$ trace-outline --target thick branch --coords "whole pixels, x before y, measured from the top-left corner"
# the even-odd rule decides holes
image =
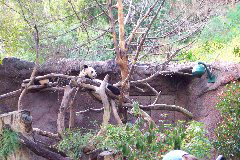
[[[106,96],[105,90],[107,83],[108,79],[108,75],[106,75],[100,86],[96,91],[100,96],[103,104],[104,110],[103,118],[102,127],[106,126],[108,124],[110,117],[110,106],[107,95]]]
[[[59,140],[61,139],[59,134],[55,134],[50,132],[44,131],[38,128],[33,128],[33,132],[39,135],[47,137],[54,139]]]
[[[171,75],[175,74],[187,76],[192,76],[192,74],[181,72],[166,71],[159,71],[150,76],[146,78],[141,80],[131,81],[130,82],[131,84],[135,84],[148,82],[152,80],[156,77],[160,75]]]
[[[118,124],[122,125],[123,124],[119,115],[118,114],[116,105],[115,101],[111,99],[110,101],[111,103],[113,114]]]
[[[0,96],[0,101],[4,99],[13,97],[17,96],[21,93],[22,89],[19,89],[14,91],[1,95]]]
[[[124,53],[126,49],[125,48],[125,37],[124,24],[124,20],[123,5],[122,0],[117,0],[118,8],[118,14],[119,30],[119,44],[120,48]]]
[[[115,29],[115,24],[113,15],[112,10],[112,5],[111,7],[112,3],[112,0],[108,0],[108,5],[107,3],[108,7],[108,11],[109,19],[111,26],[111,30],[113,42],[115,50],[115,51],[117,54],[118,55],[120,51],[119,50],[118,44],[117,41],[117,35]]]
[[[57,129],[58,133],[62,133],[65,129],[65,112],[69,105],[71,98],[73,94],[76,90],[76,88],[75,87],[71,88],[72,87],[68,85],[68,86],[65,87],[64,95],[62,100],[61,105],[59,109],[58,117],[57,122]]]
[[[176,111],[182,113],[190,118],[193,118],[193,114],[186,109],[182,107],[174,105],[161,104],[157,104],[153,105],[154,104],[146,106],[140,105],[140,108],[147,111],[148,110],[161,110]],[[132,108],[133,106],[133,105],[128,103],[127,105],[127,103],[122,105],[129,108]]]
[[[49,160],[70,160],[70,158],[61,156],[61,155],[52,151],[51,151],[41,144],[38,144],[27,138],[20,133],[18,133],[20,139],[20,143],[25,146],[37,155],[45,158]]]

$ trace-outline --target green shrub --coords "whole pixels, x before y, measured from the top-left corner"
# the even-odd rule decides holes
[[[110,124],[104,127],[106,131],[103,135],[96,137],[95,142],[99,142],[95,144],[95,146],[104,150],[110,150],[116,153],[122,153],[122,155],[128,159],[151,160],[161,159],[164,154],[171,150],[177,149],[181,149],[186,151],[200,158],[207,158],[210,154],[211,144],[206,136],[206,132],[203,127],[203,123],[192,121],[190,122],[180,121],[175,124],[164,124],[160,126],[155,126],[154,124],[146,125],[146,122],[142,118],[138,118],[134,124],[127,123],[126,125],[117,126]],[[67,132],[64,137],[63,141],[61,141],[58,148],[63,151],[67,152],[70,157],[77,160],[80,156],[82,149],[92,137],[94,135],[91,133],[82,134],[79,130],[72,132]],[[138,115],[140,111],[137,103],[134,103],[134,109],[133,114]]]
[[[89,141],[94,135],[91,131],[87,133],[82,133],[82,130],[78,129],[73,131],[70,130],[66,131],[63,136],[63,140],[60,141],[57,147],[60,150],[67,153],[67,155],[71,158],[75,160],[77,160],[81,157],[83,146],[84,148]]]
[[[8,129],[4,129],[2,133],[0,135],[0,159],[8,159],[6,158],[14,152],[14,151],[18,149],[20,145],[18,137],[18,135],[14,132]]]
[[[104,136],[98,137],[100,142],[97,146],[99,148],[116,151],[117,152],[122,152],[124,156],[130,159],[148,159],[153,160],[161,158],[165,153],[171,150],[176,149],[182,149],[187,151],[191,154],[198,156],[200,158],[205,158],[210,156],[211,143],[206,136],[206,132],[204,128],[202,123],[193,121],[187,123],[184,121],[179,121],[175,124],[163,124],[162,126],[156,127],[152,124],[149,126],[144,125],[144,120],[140,118],[133,124],[128,124],[124,126],[120,126],[108,125],[106,128],[106,133]],[[138,114],[139,110],[137,105],[135,102],[134,109],[134,114]]]
[[[212,145],[207,136],[206,137],[207,132],[206,131],[203,127],[203,123],[195,121],[191,121],[185,132],[186,136],[184,138],[182,142],[181,149],[186,151],[199,158],[210,159],[211,153]]]
[[[232,83],[226,86],[226,91],[223,92],[220,96],[220,101],[217,105],[216,107],[220,112],[222,116],[223,120],[219,123],[216,129],[215,128],[216,139],[214,144],[217,150],[224,155],[229,158],[234,157],[240,158],[240,83],[238,82],[232,82]]]

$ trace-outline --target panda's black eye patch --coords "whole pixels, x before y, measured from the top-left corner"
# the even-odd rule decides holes
[[[93,71],[90,72],[93,73]]]

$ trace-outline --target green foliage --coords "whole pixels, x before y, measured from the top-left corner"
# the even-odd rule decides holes
[[[172,149],[178,150],[181,149],[182,143],[186,135],[185,131],[186,129],[186,125],[184,121],[179,121],[175,124],[169,124],[165,125],[165,128],[167,128],[166,132],[167,138],[168,143],[175,148]]]
[[[186,151],[200,158],[207,158],[210,154],[211,144],[206,136],[205,137],[206,132],[203,127],[202,123],[193,121],[188,123],[180,121],[175,124],[166,124],[160,127],[156,127],[152,124],[146,126],[143,119],[140,118],[133,124],[128,123],[125,125],[118,126],[110,124],[106,126],[104,135],[96,137],[95,142],[99,142],[95,144],[97,148],[101,148],[104,150],[110,150],[116,153],[121,152],[126,158],[131,159],[148,159],[150,160],[161,159],[164,154],[171,150],[176,149],[181,149]],[[63,151],[68,153],[69,156],[74,159],[79,159],[82,153],[82,149],[93,136],[93,132],[83,134],[79,129],[75,131],[68,131],[64,136],[63,140],[59,143],[58,148]],[[139,113],[137,108],[135,114]]]
[[[221,113],[223,120],[220,122],[215,130],[216,138],[216,140],[214,144],[217,150],[229,158],[231,157],[235,157],[240,158],[240,83],[238,82],[231,82],[233,83],[227,85],[225,90],[220,96],[220,101],[217,105],[216,107]]]
[[[203,123],[195,121],[191,121],[189,124],[189,125],[185,131],[185,136],[182,142],[181,148],[186,151],[197,157],[207,159],[205,158],[210,159],[212,146],[211,142],[209,140],[206,135],[207,133],[205,129],[203,127]]]
[[[71,131],[71,130],[66,131],[63,136],[63,140],[60,141],[57,148],[62,151],[67,153],[68,156],[75,160],[78,160],[80,157],[82,153],[82,150],[93,136],[93,132],[84,133],[83,135],[82,130],[78,129],[78,130]]]
[[[206,135],[206,131],[203,127],[203,123],[194,121],[191,121],[187,123],[184,121],[179,121],[175,124],[169,124],[165,125],[166,131],[165,130],[166,139],[166,143],[171,146],[173,146],[173,149],[180,149],[185,151],[199,158],[203,158],[205,159],[210,157],[210,152],[212,147],[211,143]]]
[[[175,124],[165,124],[160,127],[156,127],[152,124],[148,125],[149,126],[144,125],[144,119],[138,118],[135,124],[127,124],[123,126],[118,126],[110,125],[106,126],[106,134],[97,138],[100,143],[96,144],[98,148],[100,148],[108,150],[112,150],[116,152],[120,152],[129,159],[158,159],[167,152],[174,149],[182,149],[187,151],[191,154],[198,156],[200,158],[207,158],[210,154],[211,144],[206,136],[206,132],[204,128],[202,123],[193,121],[187,123],[183,121],[180,121]],[[138,115],[139,113],[139,105],[135,101],[133,114]]]
[[[19,142],[18,135],[14,132],[8,129],[4,129],[2,133],[0,135],[0,159],[5,159],[10,155],[16,150],[19,148],[20,144]]]
[[[99,143],[97,145],[98,148],[115,151],[116,153],[120,151],[123,155],[129,159],[153,159],[159,159],[166,151],[170,149],[170,146],[169,146],[163,142],[163,136],[160,132],[160,131],[155,129],[155,128],[149,126],[148,129],[140,129],[140,124],[143,122],[139,121],[137,124],[131,125],[133,124],[128,124],[124,126],[119,126],[109,125],[105,128],[107,133],[103,136],[98,137]]]
[[[240,23],[239,19],[240,15],[240,5],[237,5],[237,9],[229,9],[225,16],[221,16],[213,17],[208,23],[201,33],[199,37],[198,41],[192,49],[186,52],[182,53],[179,57],[180,58],[186,58],[186,60],[195,61],[199,60],[202,61],[214,61],[218,60],[225,61],[233,61],[240,62],[239,50],[240,46]]]
[[[88,20],[99,14],[102,11],[98,8],[94,2],[83,0],[71,1],[71,5],[68,0],[38,1],[31,2],[29,1],[23,1],[9,0],[11,1],[0,0],[0,15],[1,13],[0,21],[1,25],[0,32],[0,46],[3,46],[4,52],[4,57],[8,56],[8,57],[12,56],[31,61],[35,61],[35,50],[34,31],[33,27],[36,23],[39,31],[40,43],[39,54],[40,52],[40,62],[41,62],[52,57],[61,58],[79,58],[89,60],[104,60],[112,58],[113,51],[110,51],[105,54],[105,47],[109,48],[110,38],[106,37],[102,38],[96,43],[92,43],[91,39],[93,39],[102,33],[96,33],[96,29],[81,24],[83,20]],[[103,29],[107,29],[108,25],[106,16],[103,16],[91,21],[87,24],[96,26]],[[78,14],[78,18],[72,9],[72,5]]]
[[[131,160],[136,159],[148,159],[150,160],[161,159],[164,154],[171,150],[176,149],[181,149],[186,151],[200,158],[207,158],[210,154],[211,144],[206,136],[206,132],[203,127],[203,123],[192,121],[187,123],[183,121],[180,121],[175,124],[165,124],[159,127],[158,127],[153,124],[146,125],[146,122],[142,118],[138,118],[134,124],[127,123],[126,125],[122,125],[118,126],[110,124],[104,127],[105,131],[101,136],[97,136],[94,142],[96,142],[95,146],[104,150],[110,150],[116,153],[122,153],[123,156]],[[63,140],[59,143],[58,148],[63,151],[68,153],[69,156],[74,159],[79,159],[82,153],[82,149],[93,136],[93,132],[85,133],[83,134],[79,129],[74,131],[67,131],[64,135]],[[140,112],[139,105],[137,102],[134,102],[134,108],[133,115],[139,116]]]

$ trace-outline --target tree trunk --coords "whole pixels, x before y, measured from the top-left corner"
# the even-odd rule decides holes
[[[65,87],[63,99],[62,100],[61,105],[59,109],[58,117],[57,122],[57,129],[58,133],[62,134],[61,133],[65,130],[65,112],[67,108],[69,105],[71,98],[71,97],[76,89],[75,87],[71,88],[72,87],[68,85]]]
[[[125,41],[124,20],[123,7],[122,0],[118,0],[118,13],[119,31],[119,43],[120,49],[116,56],[117,64],[119,65],[121,73],[121,78],[123,83],[127,78],[129,73],[128,63],[128,59],[127,52],[125,46]],[[126,83],[122,84],[122,89],[120,97],[119,110],[119,115],[123,123],[126,123],[127,121],[127,108],[123,108],[122,105],[124,96],[125,97],[129,97],[129,86],[130,88],[129,81]]]

